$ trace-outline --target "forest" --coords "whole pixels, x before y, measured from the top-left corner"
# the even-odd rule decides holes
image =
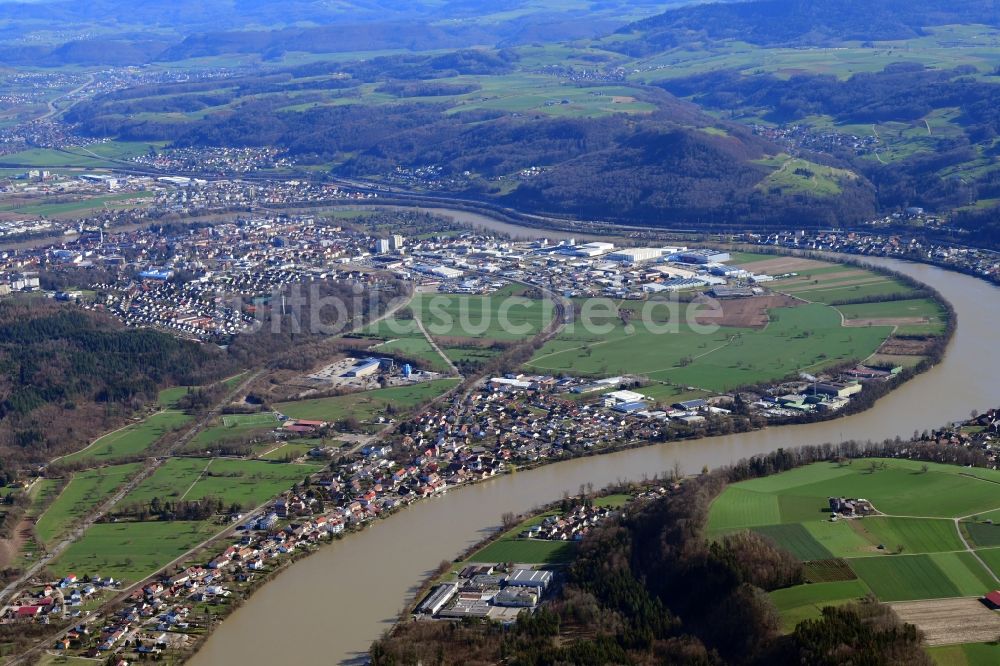
[[[733,39],[763,46],[827,46],[846,41],[901,40],[923,35],[925,27],[967,23],[997,25],[1000,10],[994,0],[966,0],[949,4],[934,0],[826,0],[764,0],[759,2],[709,3],[679,8],[620,28],[617,34],[632,38],[609,41],[608,48],[633,56],[641,56],[692,43]]]
[[[152,330],[125,329],[112,318],[40,299],[5,299],[0,305],[0,457],[14,464],[39,463],[78,447],[101,432],[120,425],[126,416],[155,399],[160,388],[173,385],[209,383],[235,368],[231,358],[218,349],[181,340]]]
[[[837,124],[916,123],[935,110],[961,109],[954,121],[960,133],[926,138],[934,144],[934,152],[922,151],[887,164],[858,155],[846,147],[834,152],[834,157],[867,177],[877,192],[877,205],[884,210],[916,205],[937,211],[963,206],[970,201],[1000,197],[1000,173],[990,168],[961,178],[943,178],[941,171],[984,157],[996,157],[998,149],[994,141],[1000,134],[1000,85],[976,78],[974,68],[960,67],[948,70],[928,69],[917,63],[895,63],[878,72],[856,74],[843,81],[829,75],[801,74],[785,79],[765,73],[746,75],[728,69],[664,82],[660,85],[677,96],[688,97],[708,108],[740,113],[752,111],[775,123],[791,124],[811,116],[829,116]],[[973,215],[958,218],[959,225],[975,231],[982,225]]]

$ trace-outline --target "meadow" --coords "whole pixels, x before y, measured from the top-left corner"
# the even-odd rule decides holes
[[[857,175],[851,171],[818,164],[799,158],[794,158],[785,153],[756,162],[775,169],[756,186],[759,190],[767,191],[773,188],[778,188],[789,194],[809,194],[813,196],[833,196],[842,193],[842,181],[856,179]]]
[[[538,334],[553,317],[553,306],[551,301],[513,297],[503,293],[486,296],[476,296],[441,294],[417,294],[411,303],[411,308],[432,337],[469,338],[508,341],[519,340]]]
[[[1000,662],[1000,640],[990,643],[974,643],[946,646],[932,647],[928,651],[937,666],[992,666]]]
[[[138,504],[145,505],[156,497],[163,501],[196,501],[209,497],[221,499],[226,505],[237,503],[246,508],[255,507],[289,488],[320,468],[320,465],[298,464],[293,465],[256,460],[186,458],[172,458],[141,483],[121,501],[121,505],[125,507]]]
[[[362,421],[369,421],[380,415],[386,415],[387,409],[391,404],[400,413],[441,394],[458,384],[459,379],[447,378],[403,386],[380,389],[325,398],[309,399],[275,404],[274,408],[279,412],[294,419],[320,420],[334,422],[352,418]]]
[[[907,335],[921,334],[932,335],[944,334],[947,318],[947,314],[943,307],[932,299],[912,299],[906,300],[835,306],[843,314],[846,320],[858,320],[901,319],[922,318],[924,322],[902,323],[896,324],[896,333]]]
[[[849,359],[860,361],[874,353],[892,331],[890,327],[878,326],[849,329],[842,328],[840,313],[821,304],[771,310],[771,322],[762,330],[721,326],[712,334],[699,332],[686,322],[679,323],[676,332],[663,333],[639,321],[627,327],[619,320],[606,323],[612,329],[607,333],[589,332],[579,324],[569,325],[552,340],[544,345],[526,365],[532,371],[589,375],[639,374],[653,380],[715,391],[772,381],[803,371],[814,372]]]
[[[993,574],[1000,568],[1000,548],[979,548],[976,552],[993,570],[992,574],[962,542],[955,519],[1000,509],[999,472],[906,460],[854,460],[849,464],[819,463],[729,486],[711,505],[707,526],[710,539],[745,528],[761,534],[806,564],[806,578],[815,582],[771,593],[786,629],[808,617],[815,617],[822,605],[848,602],[870,590],[882,601],[900,601],[982,595],[998,586]],[[828,497],[867,498],[881,515],[831,521]],[[984,543],[972,540],[977,547],[993,542],[992,524],[967,522],[962,525],[970,534],[979,533]]]
[[[217,418],[209,425],[197,433],[183,449],[187,451],[199,450],[205,448],[209,448],[228,439],[272,431],[281,424],[271,412],[257,414],[239,414],[227,415]]]
[[[188,424],[193,418],[181,412],[173,410],[165,410],[153,414],[144,420],[107,434],[96,440],[86,448],[63,458],[64,463],[85,461],[95,464],[104,464],[123,458],[145,454],[152,445],[165,435]]]
[[[555,512],[549,512],[526,520],[471,555],[462,563],[498,563],[511,562],[525,564],[552,564],[569,562],[574,557],[576,544],[569,541],[556,541],[521,538],[519,535],[532,526],[540,523]]]
[[[56,576],[64,576],[72,572],[79,577],[86,575],[111,576],[129,583],[136,582],[150,575],[221,530],[220,526],[210,522],[196,521],[165,521],[161,522],[135,522],[99,523],[90,527],[81,539],[69,546],[49,567]]]
[[[35,530],[37,536],[44,544],[52,543],[92,510],[108,498],[141,468],[138,463],[129,464],[86,470],[73,474],[68,484],[37,520]]]

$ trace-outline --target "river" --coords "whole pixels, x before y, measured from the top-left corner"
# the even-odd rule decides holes
[[[575,492],[588,481],[598,488],[620,479],[635,479],[668,471],[676,460],[688,474],[782,447],[849,440],[879,440],[934,427],[995,406],[1000,398],[1000,347],[994,343],[1000,326],[1000,290],[982,280],[927,265],[872,258],[868,262],[900,272],[933,286],[955,307],[960,324],[942,363],[881,399],[873,410],[823,423],[784,427],[682,443],[655,445],[623,452],[562,462],[450,491],[444,496],[418,503],[292,565],[264,587],[221,624],[190,663],[195,666],[246,665],[285,663],[347,663],[363,660],[371,641],[388,628],[418,583],[444,559],[450,559],[494,529],[504,511],[519,513],[560,498],[564,491]],[[561,237],[555,233],[513,226],[470,213],[447,211],[457,219],[521,237]]]

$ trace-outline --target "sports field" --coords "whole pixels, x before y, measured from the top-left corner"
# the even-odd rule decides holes
[[[391,404],[402,414],[405,410],[443,393],[456,385],[461,380],[449,378],[399,387],[386,388],[334,397],[302,400],[293,402],[279,403],[273,406],[277,411],[295,419],[321,420],[334,422],[349,418],[367,421],[379,415],[384,415],[387,407]]]
[[[167,410],[155,413],[143,421],[112,432],[98,439],[87,448],[65,457],[62,462],[77,462],[86,460],[98,464],[107,463],[121,458],[145,454],[148,448],[167,433],[182,427],[191,421],[191,417],[179,411]]]
[[[38,538],[44,543],[51,543],[64,533],[93,509],[107,499],[132,476],[139,470],[141,464],[134,463],[82,471],[74,474],[68,484],[38,519],[35,528]]]
[[[1000,508],[1000,471],[968,468],[906,460],[854,460],[850,464],[818,463],[771,476],[731,485],[711,504],[707,527],[710,538],[746,528],[765,536],[807,564],[806,579],[826,582],[803,585],[774,593],[786,630],[803,618],[815,616],[819,606],[831,602],[841,603],[854,599],[859,589],[870,589],[882,602],[980,596],[1000,586],[994,575],[1000,567],[1000,548],[979,548],[974,555],[962,542],[955,518],[967,520],[962,526],[970,535],[977,534],[982,542],[971,539],[976,547],[992,543],[994,526],[984,522],[980,515]],[[828,497],[867,498],[881,515],[831,521]],[[979,515],[978,523],[968,518]],[[848,581],[854,574],[860,581]]]

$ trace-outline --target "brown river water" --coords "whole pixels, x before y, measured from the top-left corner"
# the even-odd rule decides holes
[[[643,478],[670,470],[676,460],[687,474],[779,448],[848,440],[881,440],[966,418],[973,409],[983,411],[1000,403],[1000,346],[996,345],[1000,322],[1000,290],[982,280],[927,265],[872,258],[869,263],[902,272],[935,287],[955,308],[960,323],[945,358],[938,366],[899,387],[867,412],[822,423],[771,428],[767,430],[681,443],[655,445],[623,452],[561,462],[449,491],[446,495],[415,504],[292,565],[266,585],[219,626],[190,663],[195,666],[301,664],[330,664],[363,662],[370,643],[392,625],[396,615],[419,584],[443,559],[451,559],[496,528],[504,511],[519,513],[560,498],[564,491],[575,492],[587,482],[598,488],[618,480]],[[518,227],[470,213],[447,211],[451,215],[474,226],[488,227],[520,237],[562,238],[563,234]]]

